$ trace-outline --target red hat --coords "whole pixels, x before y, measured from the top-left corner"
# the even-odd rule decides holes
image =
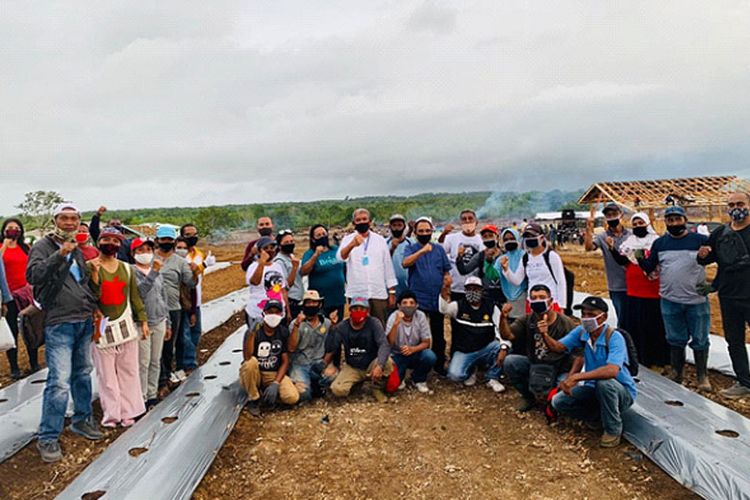
[[[480,234],[486,232],[491,232],[496,235],[500,234],[498,229],[495,225],[489,224],[481,228],[480,233]]]
[[[138,248],[144,245],[144,244],[149,245],[152,249],[156,246],[152,240],[140,238],[137,238],[132,241],[130,248],[131,252],[133,252]]]

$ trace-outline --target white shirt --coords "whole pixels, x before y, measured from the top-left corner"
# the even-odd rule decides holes
[[[550,290],[554,301],[564,310],[567,306],[567,287],[562,260],[557,252],[549,250],[549,257],[550,267],[547,266],[543,254],[536,256],[528,253],[528,265],[525,269],[522,260],[515,272],[503,270],[503,274],[513,285],[520,285],[523,281],[524,277],[528,278],[528,286],[529,294],[533,286],[540,284],[546,285]],[[550,272],[549,267],[553,270],[554,276]]]
[[[463,257],[464,261],[467,263],[475,253],[479,252],[483,247],[481,236],[478,233],[473,236],[467,236],[461,231],[446,235],[443,245],[451,265],[450,276],[452,280],[451,291],[458,293],[465,293],[465,288],[464,284],[467,277],[478,275],[478,269],[466,275],[461,275],[457,269],[456,262],[459,247],[463,246],[465,250]]]
[[[274,262],[270,265],[264,267],[263,274],[259,285],[253,285],[250,281],[259,264],[257,261],[251,264],[246,273],[246,282],[249,286],[249,299],[245,309],[249,317],[254,318],[261,318],[264,304],[268,300],[278,300],[283,303],[283,291],[286,287],[284,274],[284,270],[278,262]]]
[[[352,233],[346,236],[341,243],[336,255],[337,260],[346,263],[346,270],[347,282],[345,296],[349,298],[360,297],[371,299],[388,299],[388,289],[396,286],[397,282],[388,245],[383,237],[369,230],[367,237],[363,243],[353,249],[345,261],[342,257],[342,251],[355,237],[357,233]]]

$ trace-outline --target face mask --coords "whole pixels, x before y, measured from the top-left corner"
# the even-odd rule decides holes
[[[77,235],[77,230],[73,231],[66,231],[56,226],[53,232],[54,236],[58,239],[65,242],[70,241],[75,241],[76,233]]]
[[[518,243],[514,241],[509,241],[504,243],[504,247],[507,252],[511,252],[517,250],[518,248]]]
[[[318,315],[321,309],[320,306],[303,306],[302,310],[305,316],[309,318],[310,318],[314,317]]]
[[[469,234],[473,233],[476,229],[476,222],[473,222],[469,223],[462,223],[461,226],[462,232]]]
[[[540,316],[549,310],[547,300],[534,300],[529,302],[531,310]]]
[[[406,317],[411,318],[413,317],[417,309],[417,307],[413,306],[401,306],[399,309]]]
[[[736,207],[728,211],[728,213],[732,220],[736,222],[740,222],[747,218],[750,214],[750,210],[746,207],[744,208]]]
[[[356,311],[351,311],[350,316],[353,323],[357,325],[362,324],[367,318],[370,312],[366,310],[354,310]]]
[[[482,296],[483,294],[481,290],[467,290],[465,293],[466,299],[469,303],[473,303],[475,304],[481,302]]]
[[[275,328],[282,322],[283,316],[279,314],[265,314],[263,319],[265,324],[271,328]]]
[[[271,236],[273,229],[270,227],[265,227],[258,230],[260,236]]]
[[[175,252],[177,255],[184,258],[185,257],[188,255],[188,249],[182,248],[178,249],[176,249]]]
[[[14,240],[19,236],[20,232],[19,230],[15,229],[7,229],[5,232],[5,238],[9,239]]]
[[[324,247],[328,247],[329,245],[329,239],[327,235],[316,240],[314,240],[314,247],[319,247],[317,246]]]
[[[667,226],[667,230],[670,234],[674,236],[678,236],[683,233],[686,229],[686,225],[685,224],[681,224],[679,225],[675,225]]]
[[[601,314],[597,316],[592,318],[582,318],[581,323],[582,327],[586,332],[591,333],[597,330],[600,326],[598,319],[602,316]]]
[[[494,248],[496,247],[497,243],[495,240],[484,240],[483,243],[485,247],[489,249]]]
[[[425,245],[431,242],[432,237],[431,233],[426,235],[417,235],[417,240],[420,244]]]
[[[103,254],[107,256],[112,256],[116,255],[120,247],[120,245],[108,243],[106,244],[101,244],[99,245],[99,249],[102,253]]]
[[[75,240],[80,244],[84,244],[88,242],[89,240],[89,234],[87,233],[77,233],[75,237]]]
[[[606,221],[609,228],[613,229],[617,227],[620,223],[620,219],[619,218],[617,219],[609,219]]]
[[[539,247],[540,243],[538,236],[533,238],[528,238],[524,239],[524,242],[527,248],[535,248]]]
[[[363,234],[369,231],[370,225],[369,221],[364,223],[361,223],[355,224],[355,229],[358,233]]]
[[[198,241],[198,237],[196,236],[192,236],[190,237],[186,237],[185,240],[187,244],[189,247],[193,247],[197,245]]]
[[[161,242],[163,243],[158,243],[159,248],[164,252],[169,252],[173,250],[176,243],[172,242]]]
[[[391,235],[395,238],[401,238],[404,232],[404,229],[395,230],[397,229],[391,229]]]
[[[150,265],[152,262],[154,257],[153,253],[140,253],[142,254],[137,254],[134,256],[134,260],[139,264],[144,265]]]
[[[634,227],[633,230],[633,234],[637,237],[642,238],[648,235],[648,228],[644,226],[639,226],[641,227]]]
[[[282,245],[280,247],[281,251],[286,254],[292,254],[295,248],[295,244],[293,242],[292,244],[288,244]]]

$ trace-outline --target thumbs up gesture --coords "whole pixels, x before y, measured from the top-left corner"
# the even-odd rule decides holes
[[[206,255],[205,264],[207,268],[216,264],[216,257],[211,253],[213,252],[209,251],[207,257]]]

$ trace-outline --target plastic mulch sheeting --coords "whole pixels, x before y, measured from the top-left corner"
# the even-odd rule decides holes
[[[734,378],[735,374],[732,366],[731,359],[728,352],[728,346],[726,341],[723,337],[712,334],[709,336],[710,342],[708,361],[708,368],[729,376]],[[694,358],[692,349],[686,348],[686,355],[687,361],[694,364]],[[746,345],[746,349],[750,357],[750,345]]]
[[[238,374],[242,359],[241,349],[245,326],[230,336],[206,363],[193,372],[181,386],[115,441],[71,484],[59,495],[58,499],[79,499],[90,493],[92,498],[131,499],[153,499],[157,498],[188,499],[199,484],[221,447],[233,428],[247,399],[246,395],[239,385]]]
[[[639,394],[633,407],[623,414],[624,426],[624,437],[672,477],[687,488],[707,499],[750,499],[750,420],[741,415],[681,386],[641,366],[637,379]]]

